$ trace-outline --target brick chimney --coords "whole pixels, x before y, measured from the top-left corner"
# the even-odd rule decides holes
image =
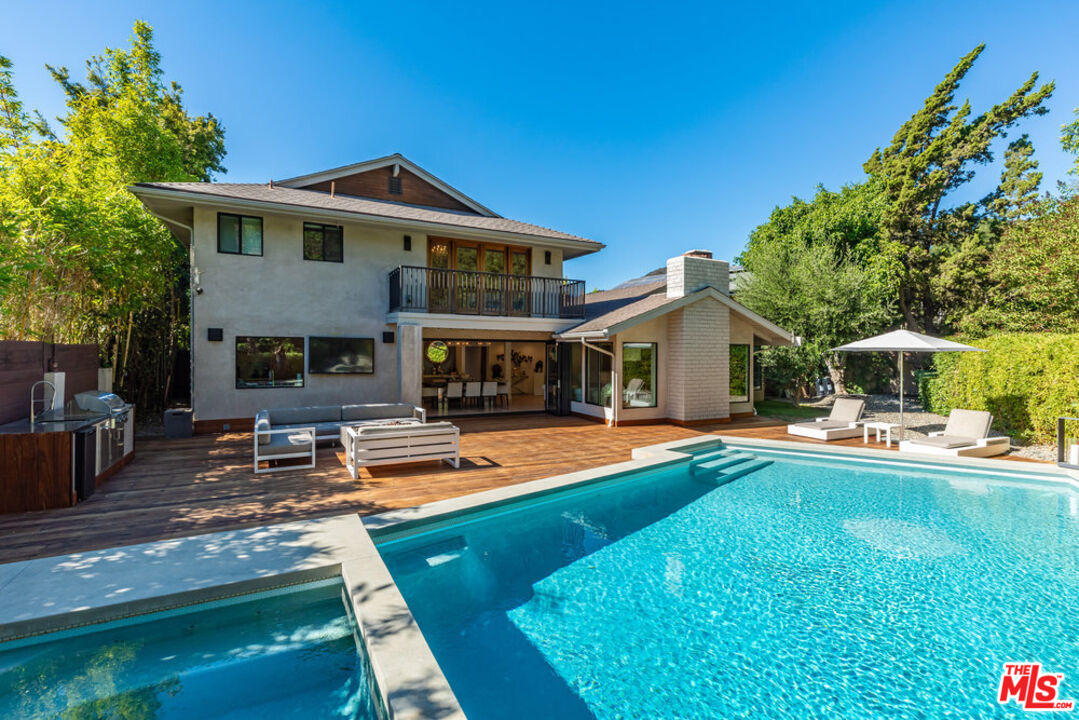
[[[691,294],[709,285],[725,294],[729,294],[729,264],[724,261],[713,259],[711,250],[691,250],[678,257],[670,258],[667,262],[667,298],[676,298]]]

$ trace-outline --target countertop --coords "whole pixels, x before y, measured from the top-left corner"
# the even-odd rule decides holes
[[[66,420],[49,422],[38,422],[31,425],[28,418],[15,421],[0,426],[0,434],[39,434],[59,432],[74,432],[104,420],[107,416],[100,414],[88,414],[80,416],[67,416]]]

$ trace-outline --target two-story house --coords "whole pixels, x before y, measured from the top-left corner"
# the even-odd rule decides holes
[[[266,184],[210,183],[141,183],[130,188],[191,252],[192,405],[197,432],[248,428],[257,409],[309,405],[402,401],[426,405],[429,415],[533,411],[570,412],[613,422],[716,420],[753,407],[728,403],[728,345],[733,331],[749,345],[791,342],[788,334],[733,302],[727,292],[727,264],[699,254],[670,261],[662,304],[647,292],[586,296],[584,281],[564,278],[563,262],[603,249],[600,242],[503,217],[397,154],[366,162]],[[688,402],[703,391],[724,396],[712,402]]]

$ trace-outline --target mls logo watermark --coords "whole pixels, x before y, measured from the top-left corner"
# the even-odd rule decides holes
[[[1005,663],[1003,668],[998,695],[998,703],[1005,704],[1013,700],[1025,710],[1036,711],[1057,711],[1074,709],[1074,701],[1058,699],[1064,677],[1062,673],[1043,673],[1039,663]]]

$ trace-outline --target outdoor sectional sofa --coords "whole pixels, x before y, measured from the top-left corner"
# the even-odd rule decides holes
[[[254,431],[254,473],[264,473],[279,469],[295,469],[296,465],[279,468],[259,468],[259,462],[269,460],[310,457],[310,468],[315,466],[315,447],[318,441],[339,441],[341,428],[347,426],[421,424],[426,421],[426,412],[423,408],[404,403],[383,403],[379,404],[316,406],[289,408],[263,409],[256,413]]]

